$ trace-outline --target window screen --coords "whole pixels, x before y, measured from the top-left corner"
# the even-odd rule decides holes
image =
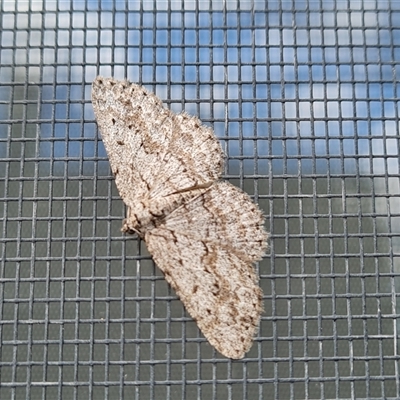
[[[265,1],[104,1],[4,0],[0,2],[0,399],[298,399],[397,398],[400,391],[399,364],[400,217],[399,156],[400,1]],[[234,361],[221,356],[207,342],[153,262],[143,241],[119,232],[126,210],[115,186],[105,150],[95,122],[90,97],[92,80],[98,75],[137,82],[156,93],[173,112],[187,111],[215,130],[226,155],[223,178],[249,193],[265,212],[267,229],[271,232],[270,249],[257,267],[263,292],[264,312],[254,344],[243,360]]]

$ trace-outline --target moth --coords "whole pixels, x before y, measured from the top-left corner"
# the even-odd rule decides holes
[[[127,217],[123,223],[122,232],[135,233],[144,240],[154,260],[210,344],[227,358],[240,359],[250,348],[259,323],[262,310],[262,292],[258,284],[258,278],[253,264],[262,258],[267,248],[267,233],[264,227],[264,215],[248,195],[238,188],[220,179],[224,162],[224,156],[220,143],[211,129],[201,124],[200,120],[185,113],[176,114],[164,107],[160,99],[140,85],[111,78],[96,77],[92,86],[92,102],[97,122],[119,193],[127,207]]]

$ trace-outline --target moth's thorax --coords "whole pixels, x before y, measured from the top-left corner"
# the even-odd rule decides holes
[[[140,237],[144,238],[145,234],[149,231],[158,226],[160,217],[163,215],[157,215],[152,213],[151,209],[148,204],[139,203],[132,207],[128,207],[127,217],[124,221],[122,231],[129,233],[137,233]]]
[[[128,207],[127,217],[124,222],[122,230],[123,232],[132,233],[136,233],[143,238],[146,233],[155,228],[158,227],[165,222],[165,218],[185,202],[189,198],[195,196],[206,189],[198,189],[191,192],[186,192],[178,194],[172,194],[166,197],[146,198],[141,201],[129,206]],[[170,200],[167,203],[166,199]]]

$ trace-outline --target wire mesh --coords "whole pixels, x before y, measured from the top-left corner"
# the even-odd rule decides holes
[[[50,1],[1,1],[0,8],[0,399],[180,399],[293,399],[396,398],[400,392],[398,331],[400,178],[399,153],[400,1]],[[103,144],[99,138],[90,101],[90,84],[97,74],[138,82],[156,93],[173,111],[185,110],[216,130],[227,156],[224,177],[253,196],[265,212],[271,235],[270,252],[258,266],[265,310],[254,346],[243,360],[233,361],[220,356],[205,340],[155,266],[142,241],[121,235],[120,229],[125,210],[112,177]]]

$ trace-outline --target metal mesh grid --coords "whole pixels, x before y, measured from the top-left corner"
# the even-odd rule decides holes
[[[0,8],[0,399],[134,399],[396,398],[400,392],[398,332],[399,254],[399,153],[400,1],[131,1],[1,1]],[[217,354],[202,336],[158,271],[142,242],[119,233],[124,210],[111,175],[104,147],[99,139],[90,102],[90,84],[97,74],[139,82],[157,93],[173,111],[186,110],[214,128],[226,151],[227,161],[224,177],[254,196],[264,210],[272,233],[270,254],[258,265],[264,296],[265,310],[255,344],[243,360],[231,361]]]

